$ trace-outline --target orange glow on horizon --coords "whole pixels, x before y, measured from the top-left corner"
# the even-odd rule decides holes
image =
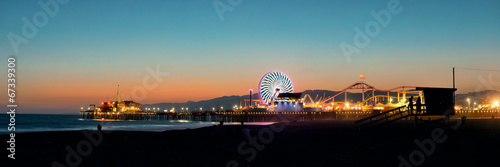
[[[244,95],[248,95],[248,90],[253,89],[254,93],[258,93],[258,85],[261,77],[267,72],[272,70],[251,71],[248,76],[242,75],[233,76],[233,72],[229,72],[221,75],[199,75],[197,74],[189,75],[181,73],[174,75],[174,73],[166,78],[160,83],[154,82],[153,78],[146,84],[157,86],[150,86],[147,90],[142,81],[144,74],[138,75],[130,76],[125,79],[117,77],[113,78],[101,78],[97,81],[90,79],[83,79],[72,76],[35,80],[41,78],[29,79],[24,80],[18,84],[23,89],[18,94],[18,101],[26,107],[37,108],[65,108],[78,110],[81,106],[86,108],[89,104],[95,104],[112,101],[116,100],[116,85],[120,84],[120,96],[122,100],[132,100],[144,104],[158,103],[162,102],[181,103],[192,101],[208,100],[213,98],[236,95],[240,96]],[[359,81],[358,74],[349,74],[347,78],[342,74],[338,74],[329,72],[312,74],[295,69],[280,70],[289,76],[293,83],[295,92],[302,92],[306,90],[313,90],[317,89],[339,91]],[[363,81],[381,89],[388,89],[403,85],[420,86],[427,86],[425,83],[407,84],[415,81],[392,81],[388,79],[389,75],[382,77],[370,74],[370,80]],[[144,89],[147,94],[143,95],[137,90]],[[378,81],[372,78],[380,78]],[[447,85],[437,85],[445,87]]]

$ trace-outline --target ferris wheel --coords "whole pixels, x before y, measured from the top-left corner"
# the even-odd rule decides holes
[[[273,71],[266,74],[261,80],[259,86],[259,90],[261,99],[264,104],[269,104],[275,97],[278,93],[293,93],[293,84],[292,82],[287,75],[281,72],[277,71]]]

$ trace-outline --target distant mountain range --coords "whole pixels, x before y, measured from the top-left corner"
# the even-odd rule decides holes
[[[146,104],[141,107],[144,108],[154,108],[152,107],[160,108],[160,110],[170,109],[175,108],[176,111],[181,111],[182,109],[191,111],[200,110],[201,107],[203,111],[220,110],[222,106],[224,110],[228,109],[232,109],[234,105],[240,106],[240,102],[243,107],[244,105],[244,100],[249,99],[249,95],[244,95],[240,96],[235,95],[231,96],[225,96],[212,99],[199,101],[195,102],[194,101],[190,101],[183,103],[164,103]],[[500,100],[500,92],[493,90],[488,90],[484,91],[476,92],[472,92],[465,94],[456,94],[456,103],[463,105],[468,105],[467,98],[469,98],[473,104],[473,102],[476,102],[479,104],[489,104],[496,99]],[[302,97],[303,97],[308,93],[314,101],[330,97],[338,93],[338,91],[320,90],[307,90],[303,92]],[[349,102],[356,103],[362,100],[362,93],[348,93],[347,97]],[[340,96],[335,97],[335,101],[339,101],[343,102],[345,97],[342,93]],[[375,91],[375,95],[387,95],[387,92],[381,92]],[[254,93],[252,99],[260,99],[258,93]],[[364,97],[371,96],[371,92],[366,91]],[[390,96],[397,97],[397,93],[391,91]]]

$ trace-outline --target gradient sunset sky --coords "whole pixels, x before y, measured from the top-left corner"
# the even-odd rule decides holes
[[[452,87],[452,67],[500,70],[500,1],[494,0],[469,1],[465,0],[434,1],[430,0],[400,0],[401,13],[391,15],[391,19],[387,27],[381,27],[379,34],[370,38],[370,43],[347,61],[339,45],[343,42],[353,45],[356,34],[354,27],[360,27],[363,31],[369,21],[375,21],[370,11],[387,10],[390,0],[371,1],[349,0],[244,0],[241,4],[232,6],[225,0],[219,0],[234,9],[223,13],[224,20],[220,19],[213,5],[213,0],[132,1],[128,0],[100,1],[72,1],[60,6],[55,16],[49,17],[46,25],[38,28],[38,32],[15,52],[8,37],[9,32],[22,36],[23,16],[32,22],[34,14],[43,10],[38,1],[18,0],[1,0],[0,5],[0,53],[4,68],[0,72],[3,81],[0,85],[6,90],[7,56],[16,55],[18,60],[17,87],[17,102],[24,113],[73,113],[79,111],[80,106],[115,98],[116,85],[120,85],[123,99],[132,99],[133,88],[144,87],[143,80],[148,74],[147,67],[154,69],[158,66],[162,72],[169,73],[161,82],[150,79],[149,84],[158,83],[156,87],[146,90],[142,103],[198,101],[228,95],[244,95],[251,89],[257,90],[261,77],[269,71],[283,71],[293,80],[296,92],[312,89],[341,90],[359,80],[359,74],[365,74],[365,82],[384,90],[404,85],[415,86]],[[490,88],[500,90],[500,72],[457,69],[457,82],[458,94]],[[7,94],[0,96],[3,105],[7,103]]]

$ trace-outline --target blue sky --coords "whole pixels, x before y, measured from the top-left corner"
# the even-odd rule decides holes
[[[339,46],[343,42],[353,44],[355,25],[363,29],[366,24],[374,20],[369,11],[387,10],[389,0],[373,1],[347,0],[343,1],[281,0],[244,0],[231,11],[225,12],[223,22],[219,17],[210,0],[133,1],[129,0],[113,1],[72,1],[60,6],[58,13],[48,21],[28,43],[20,45],[19,52],[15,53],[7,37],[9,33],[21,34],[22,16],[32,20],[32,15],[43,9],[35,1],[2,0],[0,4],[0,54],[4,56],[17,55],[19,60],[19,88],[27,90],[21,93],[29,105],[39,104],[31,101],[47,95],[42,104],[58,102],[60,95],[50,93],[62,88],[72,93],[82,89],[96,89],[95,85],[111,91],[82,96],[76,95],[65,97],[74,99],[70,104],[93,102],[96,97],[111,95],[118,82],[128,91],[140,83],[141,78],[146,74],[145,67],[159,65],[170,74],[157,90],[153,90],[144,102],[181,102],[189,100],[200,100],[224,95],[243,94],[250,88],[256,89],[261,76],[272,70],[279,70],[288,74],[294,81],[296,90],[317,89],[340,90],[357,81],[359,74],[365,74],[368,83],[384,89],[404,85],[451,87],[451,70],[452,66],[473,68],[498,69],[500,60],[500,1],[491,0],[477,1],[456,0],[442,1],[420,0],[416,1],[400,0],[403,11],[392,16],[389,24],[381,29],[379,34],[371,38],[370,44],[352,57],[351,63],[347,62]],[[476,78],[492,74],[495,81],[500,79],[499,73],[460,70],[457,80],[460,92],[473,91],[481,84]],[[100,84],[83,84],[89,80]],[[226,0],[220,1],[228,5]]]

